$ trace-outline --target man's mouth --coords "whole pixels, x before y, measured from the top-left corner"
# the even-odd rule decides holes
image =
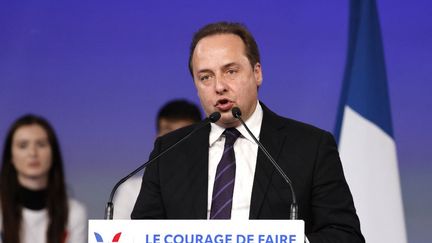
[[[216,107],[219,111],[224,112],[231,110],[234,105],[234,102],[233,102],[228,99],[221,99],[217,101],[216,106]]]

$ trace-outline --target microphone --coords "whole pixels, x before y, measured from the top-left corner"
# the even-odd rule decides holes
[[[261,150],[266,156],[286,182],[289,186],[291,191],[292,197],[292,202],[290,206],[290,220],[294,220],[298,219],[298,207],[296,201],[296,197],[292,182],[269,153],[266,149],[258,140],[250,130],[241,117],[241,112],[239,108],[238,107],[234,107],[233,109],[232,107],[232,113],[235,118],[237,118],[246,129],[247,131],[257,144]]]
[[[220,119],[221,115],[219,112],[214,112],[202,121],[201,124],[177,142],[170,146],[153,158],[149,160],[143,164],[123,178],[118,181],[113,188],[110,194],[110,196],[105,209],[105,214],[104,219],[112,220],[113,218],[114,207],[113,200],[115,193],[119,186],[129,179],[129,178],[133,176],[153,162],[162,156],[176,146],[188,138],[197,131],[208,125],[210,123],[215,123]]]

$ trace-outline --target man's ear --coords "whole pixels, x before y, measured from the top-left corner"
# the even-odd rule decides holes
[[[256,81],[257,87],[261,86],[263,78],[262,75],[262,71],[261,64],[257,62],[254,67],[254,71],[253,69],[255,79]]]

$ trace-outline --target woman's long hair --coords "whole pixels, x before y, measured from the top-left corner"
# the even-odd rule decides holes
[[[52,153],[52,164],[48,174],[47,193],[47,199],[46,204],[49,217],[47,235],[47,243],[58,243],[64,241],[68,216],[68,205],[64,179],[63,166],[63,162],[58,141],[53,128],[44,118],[33,115],[25,115],[16,120],[12,125],[9,130],[6,137],[3,150],[2,164],[0,174],[0,199],[2,211],[3,229],[3,242],[8,243],[16,243],[20,242],[20,229],[22,218],[22,208],[18,198],[18,190],[19,186],[17,172],[12,162],[12,143],[13,137],[17,129],[21,127],[35,124],[41,126],[47,134]]]

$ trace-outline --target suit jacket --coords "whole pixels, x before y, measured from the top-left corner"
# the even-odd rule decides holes
[[[263,110],[263,119],[260,134],[260,142],[264,145],[293,183],[299,208],[299,218],[305,220],[305,232],[310,242],[365,242],[361,233],[359,220],[356,214],[351,194],[344,176],[335,141],[330,133],[306,124],[278,116],[261,103]],[[131,216],[134,219],[152,218],[157,219],[207,219],[208,167],[208,158],[210,125],[195,133],[188,139],[147,167],[138,198]],[[288,219],[290,207],[292,200],[289,187],[265,156],[259,149],[251,197],[250,214],[250,219]],[[172,132],[156,140],[154,149],[150,157],[155,156],[193,130],[196,125],[192,125]]]

